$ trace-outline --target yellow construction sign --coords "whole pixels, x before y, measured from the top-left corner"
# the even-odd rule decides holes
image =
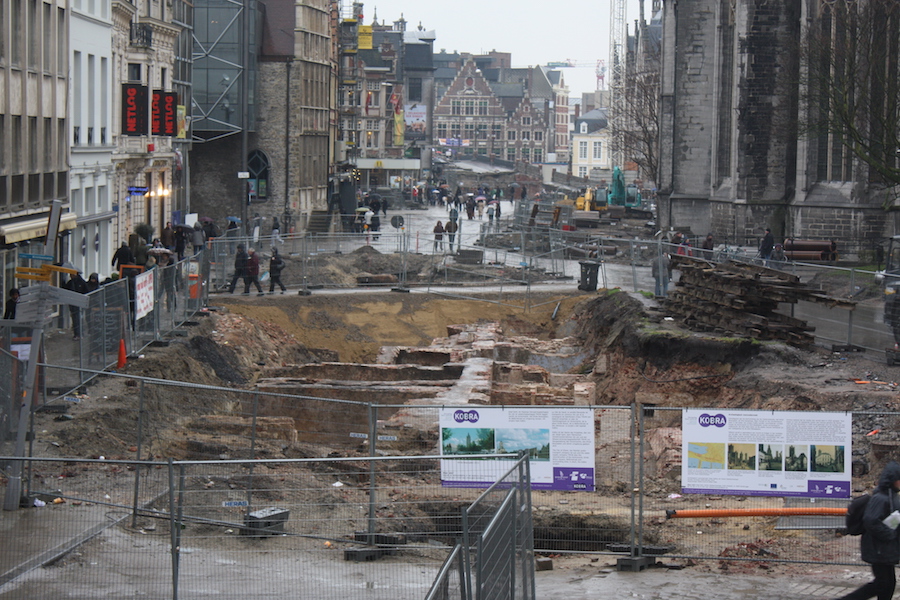
[[[59,273],[64,273],[72,276],[78,272],[76,269],[53,265],[45,265],[37,268],[31,267],[16,267],[16,279],[28,280],[45,281],[49,282],[51,277],[54,272]]]

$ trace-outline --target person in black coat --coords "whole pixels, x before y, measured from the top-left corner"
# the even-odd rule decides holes
[[[63,288],[82,294],[87,294],[89,291],[88,284],[83,278],[80,269],[68,279]],[[80,307],[73,305],[69,305],[70,315],[72,320],[73,330],[73,339],[79,340],[81,336],[81,312]],[[66,264],[65,267],[71,267],[71,264]]]
[[[233,294],[237,283],[239,279],[247,279],[247,268],[249,255],[247,253],[243,244],[238,244],[234,264],[234,274],[228,292]],[[249,288],[249,282],[247,287]]]
[[[768,261],[773,251],[775,243],[773,234],[769,228],[766,228],[764,236],[760,244],[759,251],[760,257],[766,261]]]
[[[864,529],[860,542],[862,560],[870,564],[874,579],[870,582],[842,597],[838,600],[865,600],[872,598],[888,600],[892,598],[896,585],[895,567],[900,561],[900,529],[890,527],[883,522],[886,517],[900,508],[898,493],[900,489],[900,464],[892,460],[885,467],[880,476],[877,488],[871,495],[863,519]]]
[[[15,320],[17,303],[19,299],[20,293],[18,288],[11,288],[9,292],[9,297],[7,300],[5,307],[4,319]]]
[[[112,267],[117,268],[123,265],[133,265],[135,260],[133,252],[126,242],[123,241],[119,249],[115,253],[112,259],[111,264]]]
[[[269,264],[270,284],[269,294],[273,294],[276,284],[280,287],[282,295],[286,292],[286,288],[281,279],[281,274],[286,265],[282,257],[278,252],[277,248],[273,248]]]

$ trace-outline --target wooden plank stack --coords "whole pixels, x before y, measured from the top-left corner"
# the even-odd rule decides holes
[[[775,312],[780,303],[795,303],[802,300],[853,310],[856,303],[824,295],[820,290],[802,284],[796,275],[760,266],[733,262],[716,263],[699,258],[680,255],[671,255],[672,268],[681,271],[681,277],[665,303],[666,309],[679,317],[684,325],[692,329],[742,335],[764,340],[781,340],[796,346],[805,347],[812,345],[814,328],[802,320]]]

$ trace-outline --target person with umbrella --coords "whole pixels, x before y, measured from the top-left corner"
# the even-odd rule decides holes
[[[482,220],[485,207],[486,196],[481,195],[475,198],[476,204],[477,215],[479,220]]]
[[[239,237],[240,234],[239,229],[240,219],[236,217],[230,216],[227,219],[228,223],[225,234],[225,237],[233,240]],[[229,244],[229,252],[234,254],[235,250],[233,241]]]

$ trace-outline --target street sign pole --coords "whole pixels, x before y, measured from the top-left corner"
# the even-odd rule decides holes
[[[14,456],[19,459],[10,462],[9,475],[3,509],[7,511],[16,510],[20,505],[22,494],[22,477],[27,431],[34,401],[35,382],[41,347],[44,326],[47,321],[46,311],[53,299],[50,289],[49,281],[43,280],[36,284],[38,299],[37,313],[33,322],[30,351],[26,369],[24,387],[20,408]],[[59,226],[62,204],[60,200],[54,200],[49,214],[47,233],[42,254],[48,256],[55,256],[55,249]],[[69,290],[58,290],[63,293]]]

